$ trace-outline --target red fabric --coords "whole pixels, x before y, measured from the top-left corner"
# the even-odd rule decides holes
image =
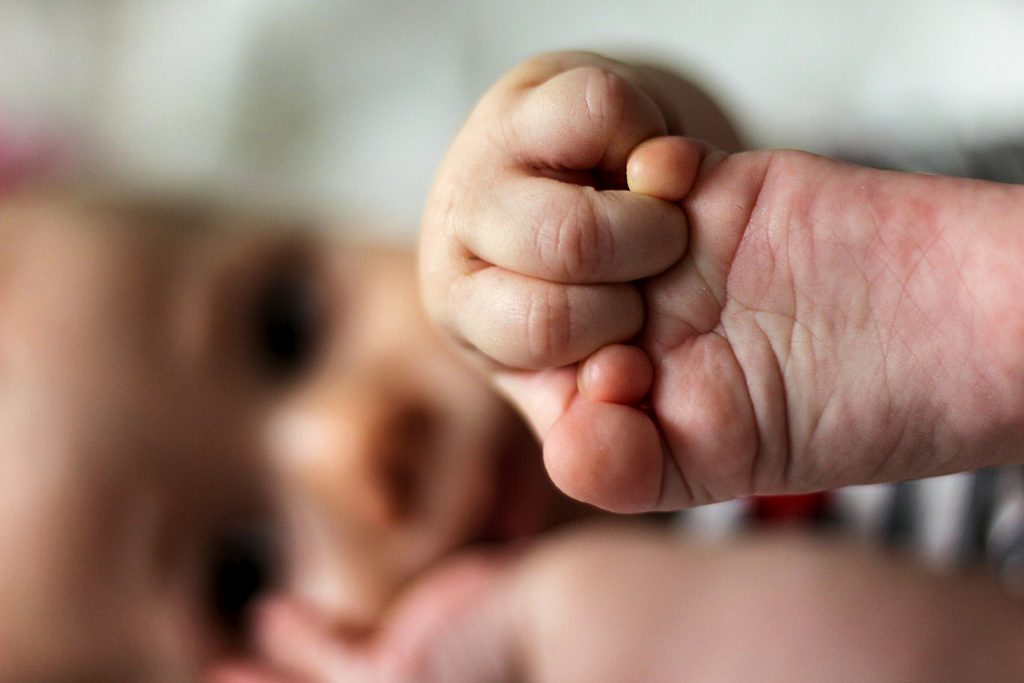
[[[812,521],[821,519],[827,515],[829,511],[831,500],[830,492],[820,492],[807,494],[756,497],[751,500],[751,514],[754,519],[767,523],[793,522],[800,521]]]

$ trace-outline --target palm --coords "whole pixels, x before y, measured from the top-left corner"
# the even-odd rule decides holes
[[[646,307],[645,327],[636,341],[652,361],[655,379],[643,403],[588,401],[577,395],[573,367],[519,376],[509,390],[531,418],[541,414],[531,407],[545,405],[541,428],[548,467],[558,484],[574,495],[617,510],[672,508],[760,493],[791,492],[936,472],[947,466],[941,450],[958,447],[943,441],[935,403],[955,399],[959,387],[940,372],[950,357],[970,366],[975,350],[957,330],[969,313],[926,298],[931,280],[956,278],[956,264],[929,236],[927,223],[898,223],[877,214],[864,202],[862,175],[877,173],[806,155],[758,153],[732,156],[701,177],[683,204],[690,223],[690,243],[686,256],[664,273],[640,284]],[[941,350],[932,343],[938,333],[948,338]],[[936,310],[941,311],[945,327],[936,326]],[[830,223],[818,218],[827,209]]]

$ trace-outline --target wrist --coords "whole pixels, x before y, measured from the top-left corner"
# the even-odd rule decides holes
[[[1024,450],[1024,238],[1024,187],[950,177],[896,174],[893,181],[875,187],[872,210],[888,222],[891,241],[879,240],[889,259],[903,274],[905,285],[900,294],[903,324],[917,322],[917,335],[904,339],[927,380],[920,385],[903,387],[910,394],[928,393],[928,412],[937,416],[933,437],[936,469],[931,474],[1021,461]]]
[[[962,200],[954,205],[947,220],[958,229],[961,268],[959,273],[962,298],[975,308],[972,324],[967,330],[978,352],[978,369],[968,395],[984,406],[986,420],[977,426],[980,446],[990,448],[992,452],[992,464],[1024,462],[1024,186],[975,181],[953,181],[953,190],[963,193]]]

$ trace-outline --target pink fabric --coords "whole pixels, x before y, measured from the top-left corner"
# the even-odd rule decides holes
[[[41,136],[18,135],[0,126],[0,192],[6,191],[35,174],[51,166],[56,160],[57,145]]]

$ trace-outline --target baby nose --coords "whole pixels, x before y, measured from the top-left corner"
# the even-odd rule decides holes
[[[332,517],[344,515],[346,526],[354,522],[384,528],[401,525],[415,515],[421,492],[420,487],[437,423],[427,404],[394,387],[376,383],[348,389],[336,387],[306,397],[276,425],[277,461],[290,485],[297,488],[305,503]]]
[[[426,514],[426,483],[440,423],[428,401],[420,400],[398,382],[389,383],[378,376],[371,382],[337,383],[301,397],[281,414],[272,428],[273,459],[279,471],[288,529],[287,590],[322,609],[333,620],[348,627],[370,628],[408,574],[409,541],[420,533],[419,523]]]

